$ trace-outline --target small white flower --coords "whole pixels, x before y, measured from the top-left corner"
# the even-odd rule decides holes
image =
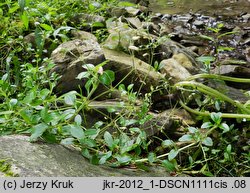
[[[133,40],[135,41],[140,39],[140,36],[133,36],[132,39]]]
[[[103,73],[103,69],[104,68],[100,67],[99,66],[98,73],[102,75]]]
[[[139,51],[139,48],[135,46],[132,45],[128,47],[131,51],[132,50]]]
[[[36,26],[40,25],[40,22],[36,22],[34,23],[35,25]]]

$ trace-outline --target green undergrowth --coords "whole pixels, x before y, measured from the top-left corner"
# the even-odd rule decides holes
[[[86,13],[102,15],[106,18],[110,17],[108,10],[118,6],[132,6],[131,3],[112,0],[103,1],[99,0],[95,1],[66,0],[58,1],[34,1],[24,0],[14,1],[8,0],[0,3],[0,78],[0,135],[19,134],[30,135],[30,141],[44,140],[49,143],[60,143],[66,145],[74,145],[81,148],[82,155],[94,164],[106,164],[112,167],[135,167],[147,170],[149,166],[161,165],[174,175],[184,173],[196,176],[249,176],[250,170],[249,135],[250,101],[243,103],[232,99],[227,95],[196,80],[201,79],[239,82],[248,83],[249,79],[239,79],[209,74],[209,72],[193,76],[188,80],[172,85],[164,85],[159,88],[151,88],[151,92],[141,96],[135,89],[133,84],[127,85],[120,83],[114,84],[116,76],[112,69],[103,71],[103,67],[108,61],[95,66],[91,64],[82,66],[87,70],[77,76],[78,80],[87,79],[84,89],[87,95],[83,95],[81,91],[73,91],[60,95],[54,93],[55,87],[59,78],[58,75],[48,73],[55,65],[48,59],[50,54],[60,43],[70,40],[70,30],[75,29],[85,29],[96,35],[99,41],[103,41],[107,35],[107,29],[100,23],[77,23],[72,21],[77,13]],[[154,118],[149,112],[152,107],[151,95],[160,89],[163,91],[167,89],[172,94],[178,93],[179,108],[184,108],[192,114],[198,120],[196,126],[180,126],[184,133],[178,138],[173,140],[166,130],[159,135],[148,138],[143,126]],[[101,84],[110,90],[118,89],[127,100],[121,101],[107,107],[107,112],[103,112],[93,108],[92,104],[95,92]],[[105,118],[89,125],[87,114],[95,110]],[[24,36],[32,32],[36,35],[34,45],[27,45],[24,41]],[[231,112],[223,112],[226,105],[231,105]],[[211,62],[205,61],[206,70]],[[138,98],[142,102],[138,106]],[[4,163],[0,162],[2,167]]]

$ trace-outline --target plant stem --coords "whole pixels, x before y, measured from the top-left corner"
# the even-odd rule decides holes
[[[207,74],[203,73],[205,74],[197,74],[189,77],[187,80],[188,81],[194,80],[200,78],[207,78],[216,79],[228,81],[242,83],[250,83],[250,79],[242,78],[238,78],[225,76],[213,74]]]
[[[202,116],[206,116],[210,117],[211,115],[211,113],[207,111],[205,112],[201,112],[193,109],[184,104],[184,102],[180,100],[179,102],[183,108],[192,113]],[[223,118],[233,118],[250,119],[250,114],[240,114],[226,113],[222,113],[221,116]]]
[[[239,102],[236,101],[227,96],[216,90],[201,83],[190,81],[184,81],[182,82],[177,83],[173,86],[178,87],[184,87],[186,86],[195,88],[195,89],[200,91],[206,94],[230,103],[237,107],[244,112],[250,114],[250,110],[244,107],[244,105]]]
[[[184,150],[197,144],[199,142],[194,142],[190,144],[181,148],[178,150],[179,152]],[[148,158],[144,158],[144,159],[135,160],[135,163],[141,162],[145,162],[148,161]],[[169,153],[165,153],[167,154],[163,154],[156,157],[158,159],[165,157],[169,155]]]

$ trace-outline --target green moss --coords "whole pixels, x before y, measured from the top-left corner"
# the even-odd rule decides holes
[[[3,159],[1,160],[0,161],[0,172],[2,172],[6,175],[5,176],[13,177],[17,177],[19,175],[14,173],[13,173],[11,169],[11,165],[8,161],[7,159]]]

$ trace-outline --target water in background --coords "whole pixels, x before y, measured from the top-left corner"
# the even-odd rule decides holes
[[[212,15],[216,14],[217,15],[239,15],[248,12],[249,14],[250,10],[250,0],[150,0],[150,9],[154,12],[166,13],[171,14],[183,13],[192,12],[199,12],[203,14]]]

